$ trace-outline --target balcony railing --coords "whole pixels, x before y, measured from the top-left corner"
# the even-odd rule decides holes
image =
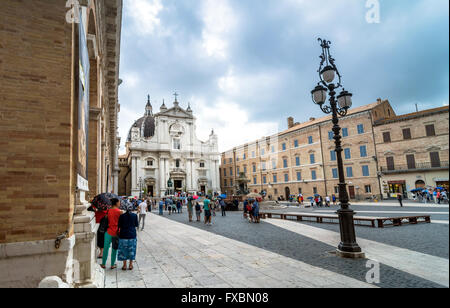
[[[432,162],[424,163],[416,163],[413,165],[406,165],[408,164],[390,166],[390,167],[385,166],[381,166],[380,168],[381,172],[386,173],[407,172],[412,172],[420,170],[431,170],[448,169],[449,167],[449,161],[442,161],[438,163],[430,163]]]

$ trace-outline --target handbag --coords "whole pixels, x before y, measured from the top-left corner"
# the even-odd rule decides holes
[[[108,222],[108,218],[107,214],[101,219],[99,229],[100,234],[101,233],[106,233],[106,232],[108,228],[109,223]]]
[[[112,249],[117,250],[118,250],[119,244],[119,237],[117,236],[115,237],[113,237],[112,240]]]

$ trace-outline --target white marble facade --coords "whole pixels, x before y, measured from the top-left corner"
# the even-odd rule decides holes
[[[220,157],[218,150],[218,137],[212,130],[208,140],[204,142],[196,138],[196,119],[191,108],[183,109],[175,98],[172,109],[167,108],[163,102],[159,113],[153,114],[153,109],[149,97],[144,117],[137,120],[130,130],[127,142],[127,151],[129,155],[129,164],[131,171],[131,195],[138,197],[140,193],[140,186],[146,188],[149,196],[162,197],[177,191],[185,191],[191,193],[203,192],[207,193],[214,192],[220,193],[220,177],[219,173]],[[172,188],[168,187],[169,178],[173,184]]]

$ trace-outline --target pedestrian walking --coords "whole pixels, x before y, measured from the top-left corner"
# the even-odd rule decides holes
[[[178,199],[176,202],[177,213],[181,213],[181,201]]]
[[[403,207],[403,198],[402,194],[397,194],[397,199],[399,202],[401,207]]]
[[[145,223],[146,215],[148,211],[148,205],[146,201],[145,201],[141,203],[140,203],[138,207],[139,219],[138,224],[138,228],[141,228],[141,231],[143,231],[145,226]],[[141,221],[142,223],[142,229],[141,226]]]
[[[221,209],[222,217],[225,217],[226,215],[226,205],[224,200],[222,199],[221,198],[219,202]]]
[[[205,225],[209,225],[209,227],[212,223],[211,222],[211,202],[208,197],[207,195],[203,202],[204,216]]]
[[[192,222],[193,220],[193,198],[189,195],[188,194],[187,201],[187,206],[188,212],[189,222]]]
[[[201,214],[202,210],[200,205],[196,200],[195,205],[196,214],[197,222],[200,222],[201,220]]]
[[[253,222],[256,223],[260,223],[259,210],[259,204],[256,199],[253,203],[252,208]]]
[[[163,213],[164,206],[165,204],[165,200],[163,199],[162,198],[159,202],[159,215],[161,215],[162,217]]]
[[[337,198],[333,193],[332,197],[332,201],[334,206],[336,206],[337,200]]]
[[[325,197],[326,207],[330,207],[330,197],[328,196]]]
[[[108,257],[109,249],[112,245],[111,256],[111,269],[117,268],[116,263],[117,254],[118,246],[118,222],[119,218],[123,212],[119,209],[120,205],[120,202],[117,198],[111,199],[112,207],[108,210],[107,215],[107,220],[108,226],[107,231],[105,234],[104,249],[101,267],[104,269],[106,268],[106,264]]]
[[[135,261],[136,255],[137,239],[136,228],[139,228],[140,226],[137,215],[132,212],[132,207],[128,207],[126,213],[119,217],[118,226],[118,235],[119,239],[118,254],[118,260],[123,262],[122,270],[127,270],[127,260],[129,263],[128,270],[133,270],[133,262]],[[138,206],[142,207],[143,202]]]
[[[247,207],[249,202],[246,198],[246,200],[244,200],[243,205],[243,215],[244,219],[247,219],[248,215],[246,214],[248,214],[248,210]]]

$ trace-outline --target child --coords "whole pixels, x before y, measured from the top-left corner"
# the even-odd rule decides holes
[[[199,203],[197,201],[195,204],[195,208],[196,212],[197,222],[200,222],[201,218],[201,207]]]

